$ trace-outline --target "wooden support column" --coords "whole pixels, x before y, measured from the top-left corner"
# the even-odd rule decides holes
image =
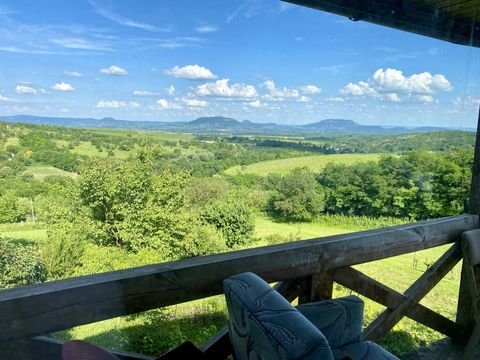
[[[315,301],[326,300],[331,299],[333,294],[333,279],[334,271],[327,271],[323,270],[323,271],[317,273],[312,276],[311,299],[311,301]]]
[[[397,306],[393,309],[387,309],[366,328],[363,334],[364,340],[376,340],[382,338],[404,316],[456,265],[461,258],[461,251],[458,243],[456,243],[443,255],[416,281],[405,291],[405,299]]]
[[[473,328],[474,320],[473,306],[470,295],[471,289],[469,289],[471,283],[468,279],[469,275],[469,271],[465,264],[462,264],[461,276],[456,321],[461,325],[471,329]],[[474,152],[474,161],[472,171],[472,176],[469,201],[466,209],[469,214],[480,215],[480,108],[477,125],[477,129]]]

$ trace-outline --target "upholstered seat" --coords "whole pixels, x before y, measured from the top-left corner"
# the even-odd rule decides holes
[[[229,333],[236,360],[278,360],[303,359],[307,360],[360,359],[398,359],[377,344],[360,340],[363,317],[363,301],[354,296],[302,305],[296,308],[258,276],[252,273],[243,273],[224,280],[224,287],[229,316]]]

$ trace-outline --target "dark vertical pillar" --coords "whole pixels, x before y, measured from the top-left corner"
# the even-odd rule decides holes
[[[480,215],[480,108],[479,110],[479,115],[477,125],[477,129],[474,152],[474,161],[472,171],[472,179],[471,183],[470,196],[468,201],[467,212],[471,214]],[[470,329],[472,328],[474,322],[472,305],[469,288],[468,274],[465,265],[462,265],[462,269],[458,302],[456,322]]]

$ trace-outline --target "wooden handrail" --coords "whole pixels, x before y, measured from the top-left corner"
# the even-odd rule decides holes
[[[421,250],[454,242],[462,232],[479,227],[478,215],[462,215],[382,229],[327,237],[190,259],[52,282],[0,292],[0,322],[7,331],[0,333],[0,341],[25,338],[49,333],[97,321],[206,297],[222,293],[222,280],[236,273],[251,271],[271,282],[309,276],[317,272],[321,262],[325,271]]]

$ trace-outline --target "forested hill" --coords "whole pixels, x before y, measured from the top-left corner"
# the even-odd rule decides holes
[[[176,132],[203,133],[248,134],[281,135],[288,135],[337,134],[341,135],[352,134],[400,134],[449,130],[445,128],[433,127],[410,127],[394,126],[362,125],[352,120],[342,119],[328,119],[305,125],[284,125],[272,123],[257,123],[247,120],[239,121],[235,119],[220,116],[199,118],[191,121],[180,122],[152,121],[139,121],[119,120],[111,118],[94,119],[90,118],[77,118],[47,117],[27,115],[1,116],[1,120],[8,122],[20,122],[36,124],[85,128],[107,128],[141,130],[156,130]]]

